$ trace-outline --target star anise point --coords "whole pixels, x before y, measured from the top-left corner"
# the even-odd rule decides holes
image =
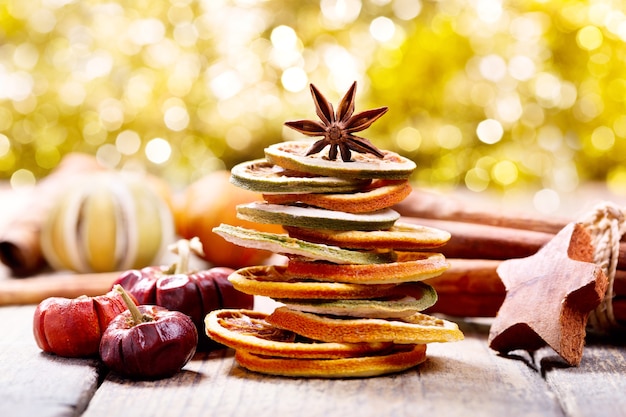
[[[355,80],[340,102],[336,112],[328,101],[314,85],[310,84],[311,95],[315,104],[317,114],[321,122],[309,120],[289,121],[285,125],[307,136],[323,136],[320,140],[313,143],[306,153],[307,156],[318,153],[329,146],[328,156],[329,160],[336,160],[339,153],[344,162],[351,162],[351,152],[368,153],[372,154],[379,158],[384,158],[384,154],[368,140],[352,134],[364,130],[386,113],[387,107],[373,109],[354,114],[355,107],[356,85]]]

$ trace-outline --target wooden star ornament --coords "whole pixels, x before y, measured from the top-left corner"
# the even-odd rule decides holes
[[[496,316],[490,330],[489,343],[491,348],[501,353],[506,353],[520,349],[534,351],[547,344],[570,365],[578,365],[582,358],[586,328],[589,313],[599,305],[607,289],[608,280],[601,267],[593,263],[594,249],[589,233],[581,223],[570,223],[534,255],[524,258],[507,260],[501,263],[497,271],[507,290],[506,298]]]

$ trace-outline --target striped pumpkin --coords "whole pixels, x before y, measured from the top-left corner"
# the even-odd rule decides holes
[[[41,238],[41,246],[44,256],[51,267],[57,270],[72,270],[78,272],[106,272],[139,268],[151,265],[160,257],[168,244],[174,241],[174,223],[172,214],[162,190],[152,186],[154,182],[145,176],[111,171],[90,174],[72,184],[56,203],[42,229]]]

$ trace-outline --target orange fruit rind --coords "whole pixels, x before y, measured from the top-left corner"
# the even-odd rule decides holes
[[[205,327],[207,335],[217,342],[236,350],[242,350],[259,355],[292,358],[310,358],[327,359],[353,357],[372,354],[389,349],[390,343],[326,343],[302,339],[292,332],[277,328],[266,322],[267,313],[243,309],[222,309],[210,312],[205,319]]]

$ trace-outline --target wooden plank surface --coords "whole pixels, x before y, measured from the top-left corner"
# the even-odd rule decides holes
[[[545,377],[549,388],[559,400],[562,407],[568,416],[576,417],[593,416],[626,416],[626,349],[625,341],[613,340],[588,340],[580,367],[566,367],[561,359],[548,349],[543,349],[538,352],[535,359]]]
[[[488,326],[480,323],[460,323],[467,339],[457,343],[429,345],[429,361],[415,369],[395,376],[347,380],[299,379],[272,377],[249,372],[234,364],[232,350],[226,349],[197,355],[176,377],[159,381],[132,382],[110,374],[105,377],[102,385],[98,386],[99,366],[96,360],[65,359],[41,353],[33,341],[31,324],[34,306],[0,307],[0,416],[67,416],[82,415],[87,417],[121,415],[130,416],[263,416],[289,415],[308,416],[412,416],[425,412],[438,416],[495,415],[524,416],[530,413],[552,416],[562,415],[559,403],[549,392],[540,374],[521,362],[499,357],[486,347]]]
[[[0,307],[0,416],[80,416],[93,417],[118,415],[133,416],[266,416],[287,415],[332,417],[349,415],[370,416],[411,416],[423,414],[441,416],[590,416],[621,416],[626,408],[626,348],[620,343],[589,342],[580,367],[568,368],[550,349],[542,349],[533,356],[525,354],[500,357],[487,347],[488,320],[459,322],[467,338],[463,342],[429,345],[427,362],[412,370],[394,376],[346,380],[302,379],[272,377],[245,371],[234,362],[232,350],[226,349],[198,354],[176,377],[158,381],[132,382],[107,373],[96,360],[66,359],[44,354],[37,348],[32,335],[33,305]]]
[[[35,416],[40,417],[55,416],[70,416],[81,415],[97,388],[99,362],[95,359],[68,359],[45,354],[36,346],[32,331],[32,320],[35,306],[29,305],[17,307],[0,307],[0,416],[8,417]]]
[[[539,415],[558,416],[562,415],[559,403],[547,392],[546,385],[539,374],[520,362],[498,357],[486,347],[486,326],[463,323],[463,329],[468,337],[462,342],[447,344],[434,344],[429,346],[429,360],[418,368],[395,376],[347,380],[297,379],[266,376],[247,371],[234,364],[232,350],[222,350],[206,355],[198,355],[186,368],[184,372],[167,381],[129,383],[110,374],[95,395],[84,416],[91,417],[118,415],[130,411],[133,416],[167,417],[182,416],[269,416],[295,415],[303,417],[318,417],[357,415],[363,417],[432,415],[437,416],[490,416],[501,415],[516,416]]]

